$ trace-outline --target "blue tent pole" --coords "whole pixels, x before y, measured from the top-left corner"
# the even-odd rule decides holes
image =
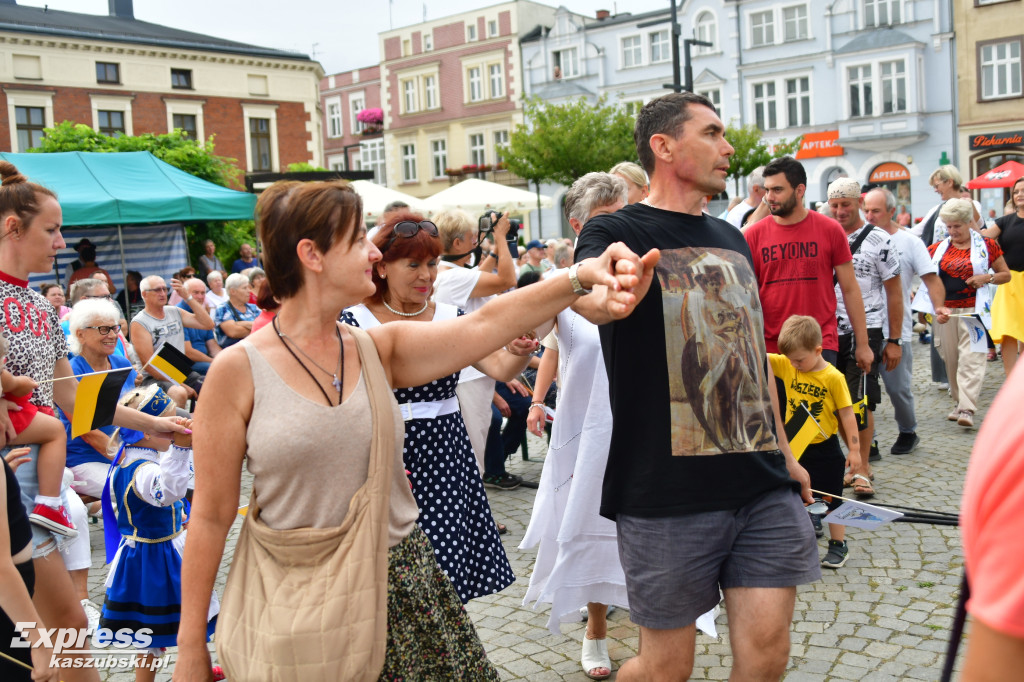
[[[123,238],[122,227],[119,223],[117,227],[120,252],[120,256],[122,271],[122,280],[124,283],[123,291],[127,291],[127,273],[125,255],[125,251],[123,243]],[[130,316],[130,312],[128,309],[128,302],[126,296],[125,304],[125,308],[124,312],[126,316]],[[129,318],[128,320],[129,324],[131,321]]]

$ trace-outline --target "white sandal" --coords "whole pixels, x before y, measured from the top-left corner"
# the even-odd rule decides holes
[[[589,639],[585,632],[583,640],[581,658],[581,664],[585,674],[591,679],[596,680],[604,680],[611,676],[611,663],[605,639]],[[603,668],[609,671],[607,674],[593,674],[592,670]]]

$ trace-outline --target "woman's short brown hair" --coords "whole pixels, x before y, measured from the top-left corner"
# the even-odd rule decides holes
[[[273,294],[279,301],[296,295],[304,284],[304,275],[296,251],[297,244],[304,239],[312,240],[321,252],[325,253],[347,236],[350,246],[359,237],[362,218],[362,202],[360,196],[344,181],[310,182],[281,181],[273,184],[261,194],[256,207],[257,232],[264,249],[264,269]]]
[[[408,210],[390,216],[388,223],[381,225],[372,240],[382,254],[381,262],[386,263],[405,258],[421,261],[435,259],[441,255],[441,242],[439,236],[434,236],[421,229],[412,237],[398,237],[393,239],[393,228],[398,222],[409,221],[418,223],[424,220],[421,214]],[[387,288],[387,281],[381,278],[375,266],[372,271],[372,279],[376,290],[369,300],[380,301]]]
[[[0,161],[0,179],[3,183],[0,187],[0,216],[10,213],[14,214],[21,224],[19,229],[25,229],[39,212],[40,208],[40,197],[52,197],[56,199],[56,194],[51,190],[41,185],[29,181],[26,177],[22,175],[14,165],[6,161]],[[1,240],[5,235],[0,235]]]

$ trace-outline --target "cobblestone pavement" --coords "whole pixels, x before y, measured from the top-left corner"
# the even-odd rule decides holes
[[[791,636],[791,659],[784,679],[790,682],[833,680],[893,681],[902,680],[938,680],[962,572],[962,555],[958,528],[896,522],[876,531],[850,529],[850,560],[838,571],[824,569],[822,581],[799,588]],[[500,669],[502,680],[587,681],[578,663],[584,623],[563,625],[562,635],[553,635],[546,629],[547,611],[522,606],[535,552],[517,549],[529,522],[535,490],[523,487],[513,491],[488,491],[496,518],[510,527],[503,540],[518,581],[501,593],[473,601],[467,606],[493,663]],[[945,420],[953,401],[929,381],[928,348],[914,343],[919,446],[913,454],[899,457],[888,454],[897,434],[887,397],[876,413],[877,437],[884,459],[874,464],[876,502],[945,511],[958,511],[965,469],[977,429],[965,429]],[[727,613],[718,616],[718,640],[698,633],[693,680],[727,680],[732,663]],[[618,610],[609,617],[608,644],[614,669],[637,652],[638,636],[626,610]],[[516,454],[508,470],[538,482],[547,445],[530,435],[530,461],[522,461]],[[102,603],[104,570],[100,529],[91,526],[96,544],[89,591],[94,601]],[[1001,363],[989,363],[977,421],[979,426],[1004,377]],[[232,529],[216,586],[221,593],[240,521]],[[125,682],[134,679],[128,671],[105,675],[106,680]],[[250,492],[246,476],[242,504]],[[824,555],[827,536],[818,542]],[[168,672],[161,672],[157,680],[169,679]]]

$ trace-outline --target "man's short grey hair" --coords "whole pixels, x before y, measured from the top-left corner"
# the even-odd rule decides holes
[[[68,300],[71,307],[73,307],[90,291],[97,286],[103,286],[106,294],[110,293],[105,281],[93,278],[87,278],[76,281],[72,284],[70,288]]]
[[[553,264],[556,268],[567,267],[572,264],[572,251],[570,246],[561,241],[560,241],[555,244],[553,255]]]
[[[759,166],[752,171],[748,177],[748,188],[755,186],[764,187],[764,166]]]
[[[897,201],[896,197],[892,191],[885,187],[876,187],[871,189],[868,193],[875,192],[882,192],[885,198],[886,210],[891,213],[895,211],[897,205]]]
[[[140,284],[140,292],[146,292],[151,291],[158,281],[161,285],[165,285],[163,278],[157,275],[144,277]]]
[[[946,223],[954,222],[969,226],[974,223],[974,207],[972,201],[961,198],[953,198],[946,201],[939,210],[939,217]]]
[[[623,178],[608,173],[598,172],[591,172],[576,180],[565,195],[564,213],[567,220],[575,218],[581,225],[585,224],[593,211],[600,207],[609,205],[620,201],[624,203],[628,200],[628,186]]]
[[[80,355],[82,351],[82,346],[76,332],[81,328],[89,326],[117,325],[120,314],[118,309],[112,302],[105,299],[85,299],[74,305],[69,317],[69,334],[68,343],[72,353]]]
[[[213,280],[223,281],[223,275],[218,271],[213,271],[208,274],[207,279],[207,283],[211,284]]]
[[[391,202],[385,206],[382,212],[383,213],[409,208],[409,205],[405,202],[400,200],[396,200]]]
[[[205,292],[207,288],[205,283],[199,277],[193,277],[188,279],[184,282],[184,286],[186,291],[190,291],[194,290],[199,291],[201,286],[201,291]]]
[[[249,284],[249,278],[245,275],[241,273],[231,273],[225,281],[224,285],[226,290],[230,291]]]

